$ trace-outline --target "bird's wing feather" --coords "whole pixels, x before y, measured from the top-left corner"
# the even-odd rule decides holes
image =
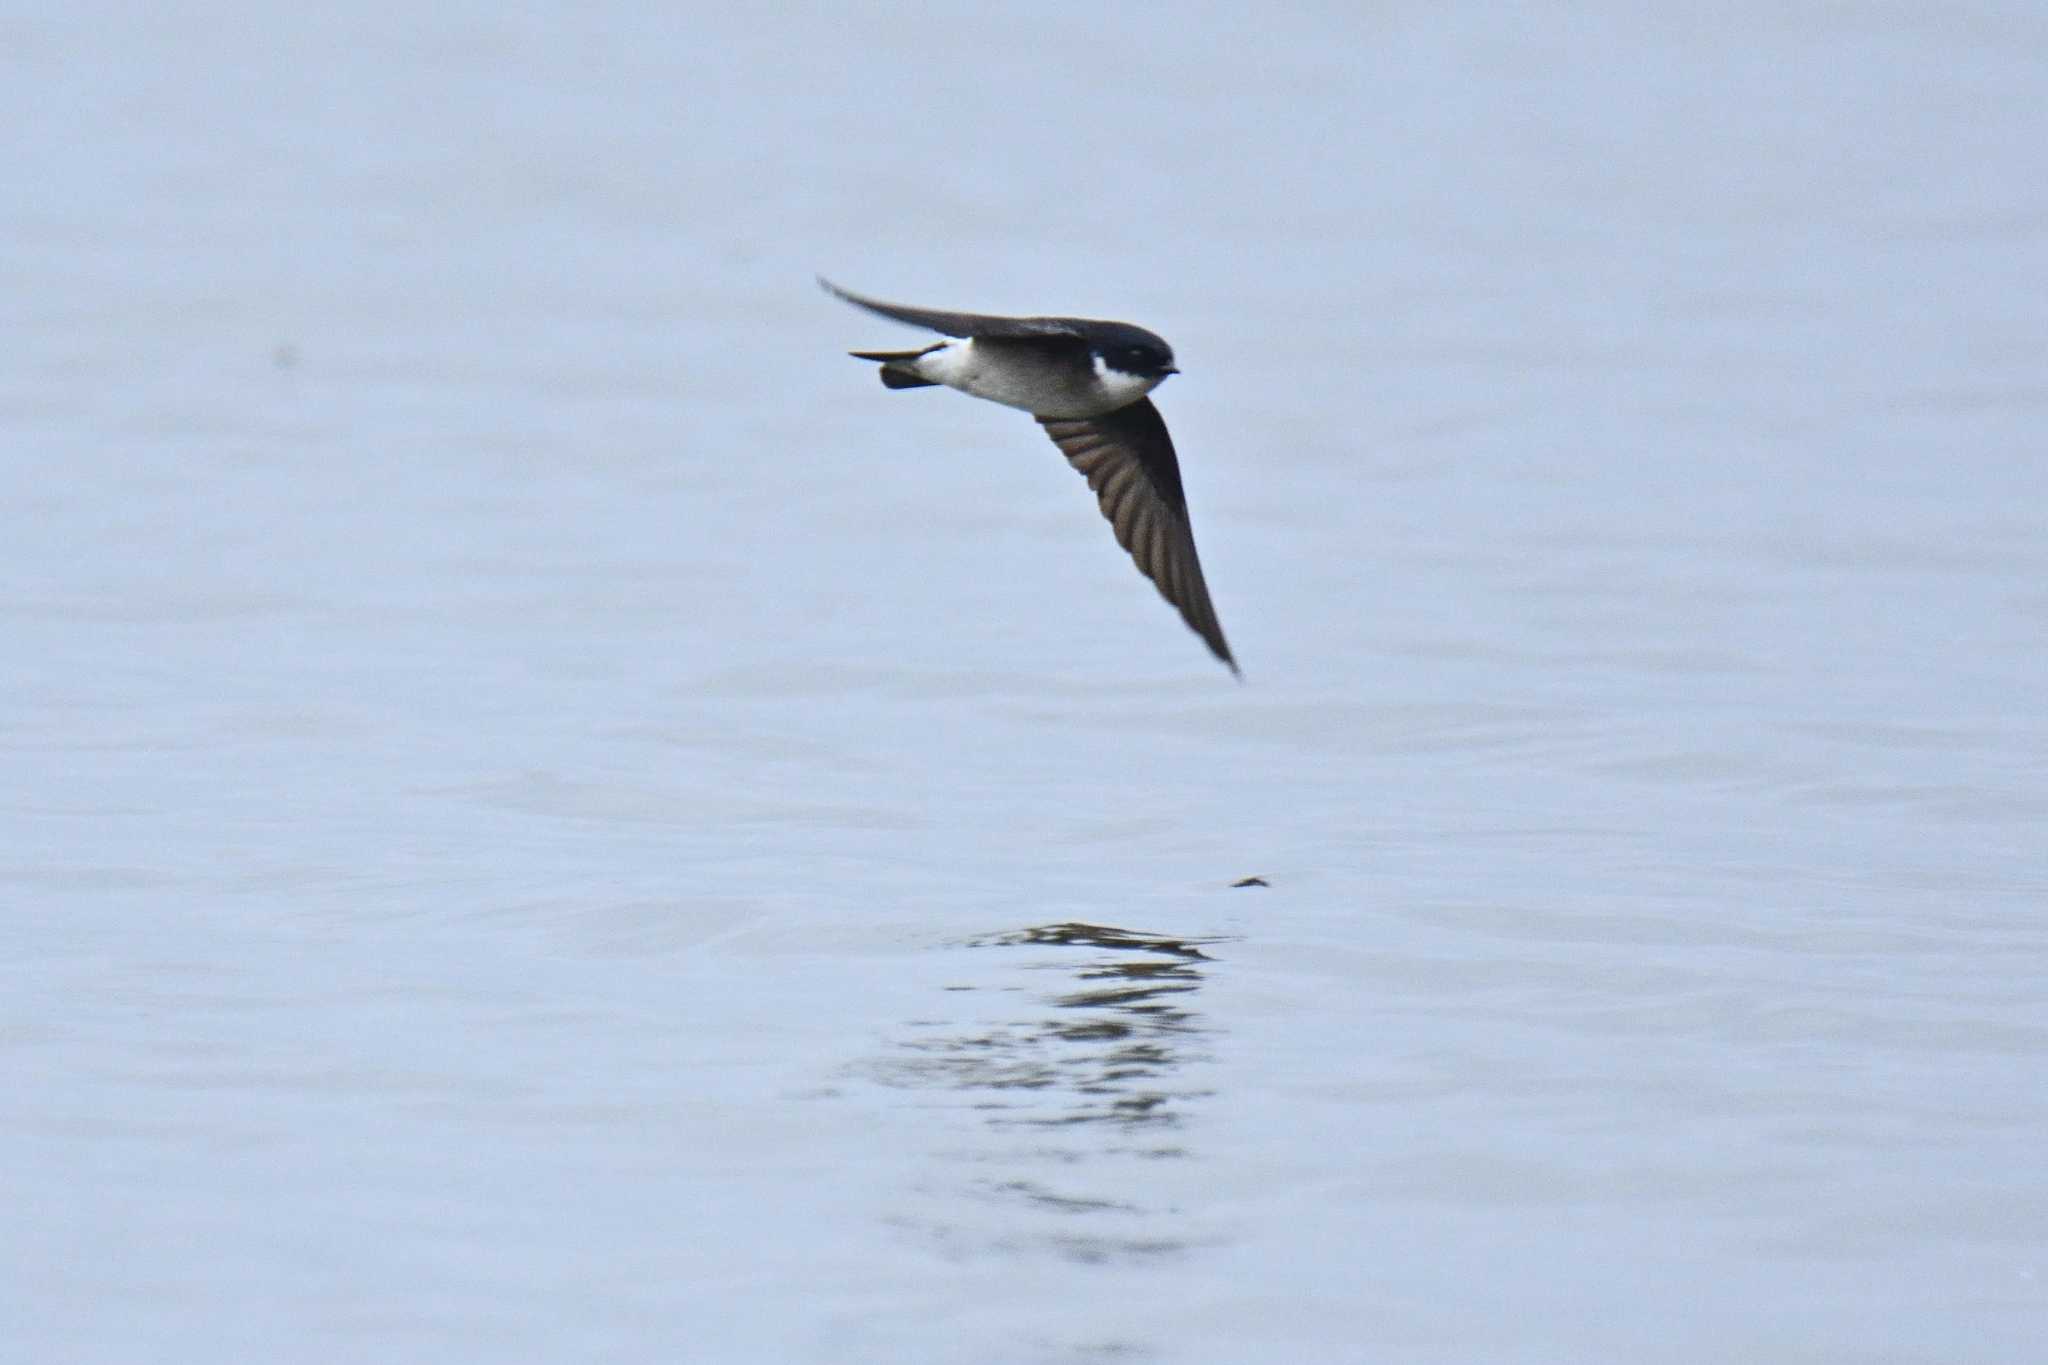
[[[1162,417],[1149,398],[1102,415],[1085,419],[1037,419],[1071,464],[1085,476],[1121,546],[1222,662],[1238,672],[1210,599],[1196,549],[1173,445]]]
[[[925,328],[952,337],[986,337],[1012,339],[1035,339],[1055,342],[1078,341],[1083,337],[1075,319],[1039,317],[1015,318],[927,309],[879,301],[849,292],[819,276],[819,284],[834,296],[869,311],[902,323]]]

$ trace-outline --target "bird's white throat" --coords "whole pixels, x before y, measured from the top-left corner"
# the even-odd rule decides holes
[[[1107,396],[1114,400],[1113,406],[1120,407],[1136,401],[1146,395],[1163,381],[1165,375],[1147,376],[1133,375],[1111,366],[1099,352],[1092,359],[1098,382]]]

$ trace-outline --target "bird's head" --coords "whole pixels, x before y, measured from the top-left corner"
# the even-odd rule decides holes
[[[1092,351],[1096,372],[1105,386],[1114,390],[1130,392],[1133,399],[1147,393],[1168,377],[1178,373],[1170,346],[1156,334],[1127,324],[1118,324],[1092,339]]]
[[[1171,347],[1160,336],[1126,324],[1117,326],[1094,338],[1093,351],[1099,364],[1127,376],[1158,381],[1177,372]]]

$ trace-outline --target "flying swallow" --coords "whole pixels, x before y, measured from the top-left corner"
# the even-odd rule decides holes
[[[1149,392],[1177,371],[1171,347],[1157,334],[1129,323],[1066,317],[1004,317],[927,309],[882,302],[846,291],[820,277],[820,284],[833,295],[883,317],[939,333],[947,339],[916,350],[850,352],[856,358],[880,363],[880,381],[891,390],[943,386],[1031,413],[1074,467],[1085,476],[1121,546],[1222,663],[1239,673],[1211,602],[1195,546],[1174,446]]]

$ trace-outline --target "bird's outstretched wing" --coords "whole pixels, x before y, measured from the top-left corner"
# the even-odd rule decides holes
[[[1058,341],[1077,341],[1083,338],[1078,319],[1045,317],[1015,318],[927,309],[879,301],[846,291],[820,276],[819,283],[828,292],[845,301],[886,318],[953,337],[980,337]]]
[[[1174,448],[1162,417],[1148,398],[1099,416],[1083,419],[1037,419],[1071,464],[1086,477],[1121,546],[1220,660],[1239,673],[1209,597],[1193,537]]]

